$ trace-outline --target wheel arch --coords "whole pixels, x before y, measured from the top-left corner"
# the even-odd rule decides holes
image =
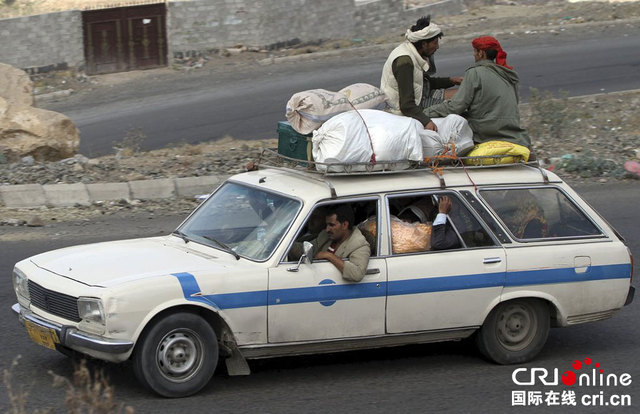
[[[192,304],[178,304],[163,309],[156,313],[147,320],[144,326],[138,333],[133,351],[130,357],[134,354],[140,343],[140,339],[160,320],[168,315],[180,312],[192,313],[201,317],[211,326],[215,333],[218,340],[221,356],[224,356],[224,351],[225,347],[221,346],[223,339],[228,341],[230,337],[234,339],[232,331],[230,327],[223,317],[216,311],[200,305]]]
[[[551,327],[555,327],[564,326],[566,323],[566,315],[563,314],[562,308],[555,297],[546,293],[538,291],[519,291],[502,294],[500,300],[492,306],[484,316],[483,324],[491,311],[501,304],[507,302],[520,299],[531,299],[538,300],[546,304],[549,310],[550,320]]]

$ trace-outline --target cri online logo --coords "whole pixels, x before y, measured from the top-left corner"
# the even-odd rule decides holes
[[[562,383],[568,386],[571,386],[575,384],[578,378],[577,374],[570,370],[568,370],[563,373],[561,377]],[[572,364],[572,368],[577,371],[581,370],[585,365],[585,367],[591,365],[592,361],[591,358],[585,358],[584,363],[579,360],[575,360]],[[600,368],[600,363],[595,363],[594,365],[595,369]],[[601,374],[605,371],[603,369],[598,369]]]
[[[559,369],[555,367],[551,372],[545,368],[518,368],[513,371],[512,376],[513,382],[518,385],[534,385],[539,382],[540,384],[548,386],[553,385],[559,385],[560,379],[565,386],[572,386],[576,385],[581,386],[629,386],[632,381],[631,375],[627,373],[619,374],[611,373],[605,374],[604,370],[598,362],[594,363],[591,358],[586,358],[582,361],[578,360],[574,360],[572,365],[573,370],[567,370],[563,372],[559,379]]]

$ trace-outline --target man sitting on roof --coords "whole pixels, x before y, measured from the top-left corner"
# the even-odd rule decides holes
[[[473,133],[474,142],[479,143],[496,140],[510,142],[531,149],[531,141],[525,129],[521,127],[519,109],[518,75],[506,61],[506,53],[495,38],[488,36],[482,36],[472,41],[475,64],[466,71],[462,84],[453,98],[427,108],[424,112],[430,117],[443,117],[450,114],[465,114]]]

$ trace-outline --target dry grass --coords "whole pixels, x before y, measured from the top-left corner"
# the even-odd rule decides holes
[[[76,367],[71,380],[49,371],[49,373],[53,378],[53,386],[57,388],[64,388],[65,392],[64,401],[68,414],[134,414],[133,408],[116,401],[114,389],[110,384],[102,371],[91,372],[85,360],[81,360]],[[41,408],[30,411],[28,407],[29,390],[23,385],[17,386],[13,385],[13,370],[17,367],[20,356],[17,356],[13,361],[10,368],[3,371],[3,380],[9,399],[9,406],[6,413],[13,414],[25,414],[29,413],[38,414],[50,413],[54,412],[54,408]]]

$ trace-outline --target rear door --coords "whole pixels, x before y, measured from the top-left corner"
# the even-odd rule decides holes
[[[480,326],[488,310],[499,301],[505,277],[506,263],[505,252],[468,204],[455,192],[440,191],[387,197],[390,213],[387,217],[391,231],[391,241],[392,251],[387,260],[389,279],[387,307],[387,333],[398,333]],[[401,213],[408,204],[423,206],[432,200],[433,207],[422,209],[428,227],[437,214],[437,198],[447,194],[452,200],[453,206],[449,216],[460,242],[460,247],[448,250],[435,251],[416,243],[416,237],[406,222],[398,222],[397,215],[404,217],[406,213]],[[411,197],[409,201],[402,200]]]

